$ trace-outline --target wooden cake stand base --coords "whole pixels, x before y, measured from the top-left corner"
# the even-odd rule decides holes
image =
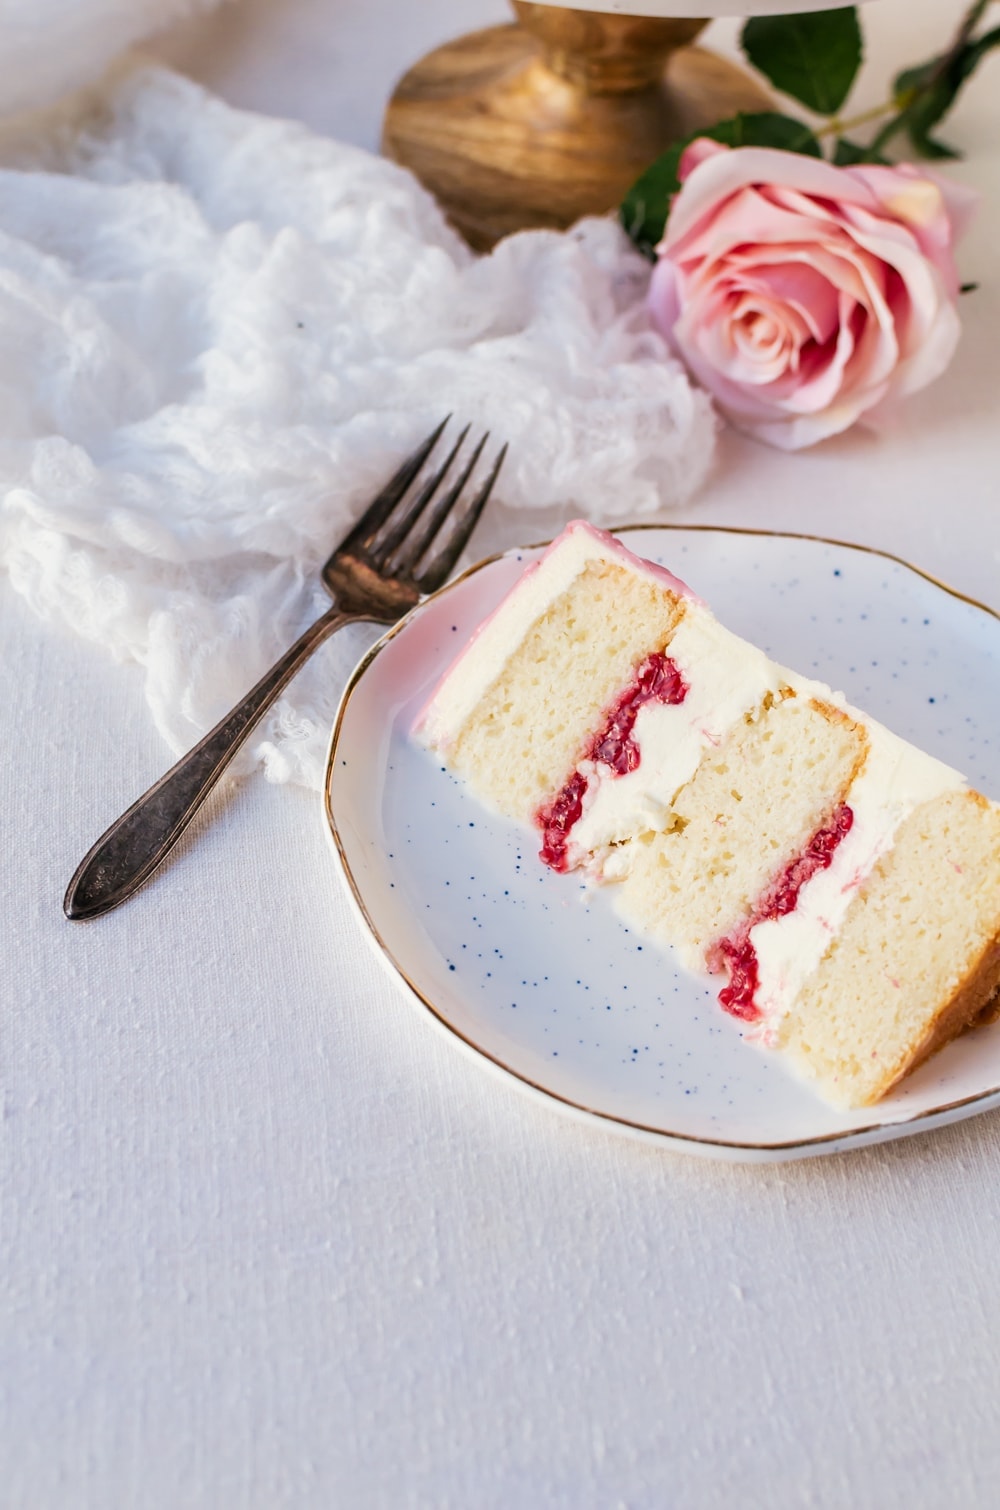
[[[634,180],[675,140],[738,111],[772,108],[768,93],[739,67],[691,43],[706,23],[699,20],[662,20],[571,10],[513,0],[520,24],[489,28],[457,39],[423,57],[400,81],[388,106],[381,144],[386,155],[411,169],[439,200],[450,220],[475,249],[486,250],[507,233],[529,227],[565,228],[582,215],[613,210]]]

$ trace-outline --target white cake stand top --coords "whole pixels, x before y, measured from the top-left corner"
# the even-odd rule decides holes
[[[591,10],[609,14],[690,18],[736,16],[768,16],[845,7],[854,0],[543,0],[541,2],[566,8]]]

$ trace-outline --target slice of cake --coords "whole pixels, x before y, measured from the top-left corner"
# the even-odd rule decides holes
[[[780,1052],[834,1104],[853,1107],[874,1102],[932,1052],[989,1011],[1000,990],[1000,807],[971,790],[958,773],[898,738],[827,687],[780,667],[724,627],[676,576],[632,554],[610,536],[580,522],[571,525],[526,572],[446,674],[418,721],[417,731],[494,809],[538,830],[541,860],[559,872],[574,869],[610,884],[622,917],[676,951],[687,967],[725,976],[719,1002],[743,1022],[745,1034]]]

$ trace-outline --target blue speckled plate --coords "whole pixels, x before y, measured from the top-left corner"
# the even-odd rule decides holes
[[[513,583],[534,547],[485,562],[429,600],[380,640],[358,667],[346,691],[332,736],[327,775],[326,818],[350,891],[382,957],[418,1004],[460,1044],[553,1105],[642,1137],[726,1159],[776,1159],[828,1152],[925,1129],[1000,1105],[1000,1025],[980,1028],[946,1049],[876,1108],[852,1114],[834,1113],[768,1053],[742,1041],[738,1024],[717,1007],[713,988],[623,926],[602,893],[586,893],[575,878],[552,874],[536,860],[533,835],[491,815],[409,735],[412,722],[434,684],[472,630]],[[631,548],[675,570],[735,630],[790,667],[829,682],[890,727],[965,772],[988,795],[1000,798],[1000,617],[946,589],[907,565],[871,550],[804,537],[658,525],[619,531]]]

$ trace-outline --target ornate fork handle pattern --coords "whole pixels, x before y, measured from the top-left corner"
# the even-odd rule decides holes
[[[106,831],[84,858],[70,882],[63,905],[68,918],[84,919],[112,909],[140,886],[176,844],[214,788],[225,769],[273,703],[319,645],[347,623],[360,621],[365,615],[346,612],[334,605],[307,629],[293,645],[230,712],[152,786]]]

